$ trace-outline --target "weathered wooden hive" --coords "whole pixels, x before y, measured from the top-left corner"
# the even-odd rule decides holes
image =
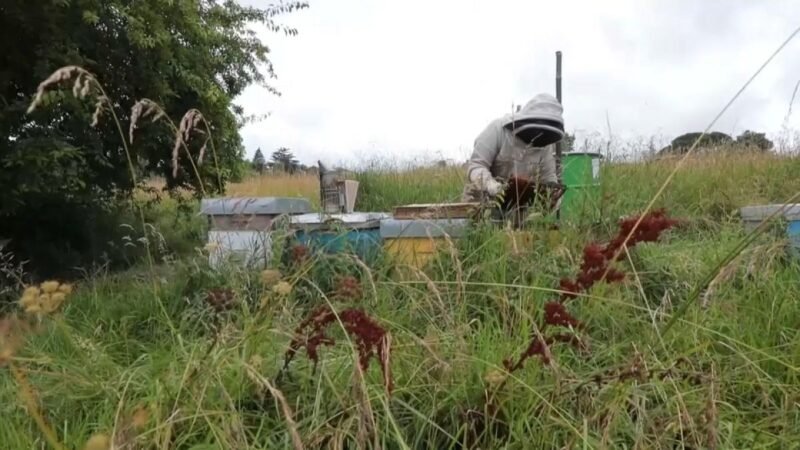
[[[208,242],[210,266],[217,268],[226,263],[234,263],[250,268],[259,268],[267,266],[272,259],[271,248],[271,236],[276,218],[311,212],[311,205],[308,200],[300,198],[266,197],[241,197],[239,198],[223,198],[203,199],[201,203],[201,214],[207,215],[209,222]]]

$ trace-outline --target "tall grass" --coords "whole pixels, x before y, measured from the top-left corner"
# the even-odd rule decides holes
[[[798,342],[800,267],[785,251],[785,236],[766,234],[727,268],[704,299],[705,308],[692,308],[676,326],[681,332],[662,336],[659,331],[678,303],[744,235],[734,213],[741,205],[780,201],[800,190],[797,158],[730,152],[690,157],[657,204],[679,218],[691,219],[688,226],[671,232],[660,242],[641,245],[624,257],[620,267],[628,273],[624,284],[597,284],[570,311],[586,323],[587,353],[568,346],[552,346],[553,366],[531,361],[510,376],[501,361],[522,352],[541,317],[541,305],[554,297],[559,278],[575,274],[586,241],[611,237],[616,217],[635,213],[645,206],[675,165],[672,159],[632,163],[608,162],[601,171],[606,227],[563,229],[559,243],[536,239],[509,252],[505,231],[481,227],[449,245],[423,270],[397,278],[390,260],[368,268],[342,255],[317,255],[303,264],[274,261],[290,291],[243,269],[210,270],[205,255],[162,263],[157,271],[88,278],[68,301],[62,319],[47,319],[12,358],[25,367],[44,415],[66,448],[81,448],[91,434],[104,433],[133,448],[461,448],[472,435],[488,448],[789,448],[800,439],[796,401],[800,395]],[[301,351],[282,377],[277,377],[296,326],[316,306],[364,309],[392,334],[393,393],[387,393],[379,366],[371,364],[361,377],[353,341],[335,325],[328,331],[338,345],[320,347],[317,369]],[[451,201],[459,196],[464,175],[458,168],[394,172],[389,170],[360,172],[359,210],[385,210],[402,203]],[[0,448],[41,448],[44,439],[18,400],[18,386],[4,371],[0,377]],[[290,181],[317,193],[316,178],[250,181],[246,185],[271,187],[241,195],[288,195],[285,186]],[[208,292],[232,291],[234,308],[218,312],[207,303]],[[361,288],[342,296],[336,281],[353,276]],[[145,411],[143,426],[130,428],[138,411]]]

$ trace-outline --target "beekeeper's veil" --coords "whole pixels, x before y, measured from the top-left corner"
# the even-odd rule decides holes
[[[539,94],[527,103],[521,110],[510,115],[505,120],[504,127],[513,132],[515,136],[527,144],[536,147],[543,147],[560,141],[564,136],[563,108],[556,98],[548,94]]]

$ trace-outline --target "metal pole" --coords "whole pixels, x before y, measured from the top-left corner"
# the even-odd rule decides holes
[[[556,51],[556,98],[563,107],[562,94],[562,55],[561,51]],[[561,168],[563,145],[563,140],[557,143],[556,150],[556,170],[559,183],[561,182]]]
[[[556,51],[556,98],[563,107],[562,96],[562,55],[561,51]],[[562,159],[563,139],[556,144],[556,168],[557,180],[560,185],[562,182]],[[559,200],[556,212],[556,220],[560,222],[560,205],[561,201]]]

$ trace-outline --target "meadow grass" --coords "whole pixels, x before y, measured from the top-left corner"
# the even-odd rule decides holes
[[[678,305],[745,236],[735,214],[742,205],[781,202],[800,191],[800,159],[742,152],[692,156],[656,204],[686,224],[630,251],[618,265],[628,275],[622,284],[599,284],[567,308],[587,326],[577,333],[589,344],[585,352],[562,343],[551,346],[553,365],[530,358],[522,370],[508,374],[502,360],[523,352],[542,315],[542,303],[555,298],[560,277],[574,277],[586,242],[606,240],[616,233],[616,220],[643,210],[676,164],[670,159],[603,165],[600,221],[589,226],[563,227],[557,243],[537,238],[510,252],[505,230],[482,226],[449,245],[423,270],[397,276],[391,261],[378,261],[368,268],[343,255],[317,255],[300,266],[274,260],[292,290],[287,296],[257,273],[233,267],[219,271],[209,270],[204,253],[163,261],[155,270],[96,275],[81,282],[61,313],[45,317],[9,361],[24,371],[44,417],[66,448],[81,448],[94,433],[113,436],[119,448],[141,449],[408,448],[464,448],[476,442],[482,448],[795,448],[800,441],[799,384],[800,265],[787,254],[784,234],[766,233],[727,266],[668,334],[661,330]],[[391,333],[393,391],[388,393],[375,361],[360,375],[354,344],[336,324],[328,331],[338,345],[321,347],[316,368],[302,350],[279,377],[295,327],[315,306],[361,307]],[[385,211],[403,203],[457,201],[465,175],[457,167],[410,170],[373,169],[356,174],[361,183],[358,210]],[[0,380],[0,449],[45,448],[44,437],[20,399],[20,383],[3,370]],[[312,177],[255,178],[229,188],[229,195],[317,197],[317,179]],[[213,289],[229,289],[237,300],[232,310],[216,313],[205,299]],[[349,275],[359,280],[360,295],[336,295],[339,280]],[[164,218],[159,229],[175,227]]]

